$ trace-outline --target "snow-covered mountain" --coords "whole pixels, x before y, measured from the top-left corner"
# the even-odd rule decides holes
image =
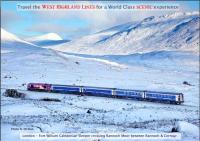
[[[188,51],[198,53],[199,47],[199,21],[200,17],[198,12],[184,13],[179,12],[174,14],[155,17],[154,16],[146,18],[144,20],[136,22],[132,22],[114,27],[97,33],[92,35],[86,36],[64,44],[63,44],[53,48],[60,51],[74,53],[85,54],[108,55],[125,54],[144,53],[156,51],[160,51],[164,50],[167,51]]]
[[[45,34],[40,36],[31,37],[26,39],[28,41],[39,46],[47,46],[56,45],[68,42],[70,40],[65,40],[61,38],[58,34],[54,33],[47,33],[49,34]]]
[[[126,29],[128,29],[132,27],[135,23],[136,22],[130,22],[125,24],[112,27],[108,29],[98,32],[94,34],[88,35],[78,39],[73,40],[65,44],[59,45],[56,47],[54,48],[53,46],[53,49],[66,52],[81,53],[83,52],[81,51],[86,49],[84,48],[89,48],[94,46],[95,43],[101,40],[103,40],[113,35]]]
[[[9,32],[2,28],[1,29],[1,53],[16,52],[29,52],[38,50],[42,50],[42,48],[40,48],[36,45],[32,43],[31,43],[19,38],[19,37]]]

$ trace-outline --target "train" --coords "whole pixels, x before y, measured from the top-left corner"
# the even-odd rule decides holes
[[[113,88],[96,87],[90,86],[86,86],[66,85],[52,84],[40,83],[29,83],[27,86],[27,90],[32,91],[36,91],[58,93],[70,94],[83,95],[92,96],[109,97],[113,98],[130,99],[155,102],[160,102],[174,104],[182,104],[184,101],[184,97],[183,93],[165,92],[154,91],[140,90],[125,89]]]

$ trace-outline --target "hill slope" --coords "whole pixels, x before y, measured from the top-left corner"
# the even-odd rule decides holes
[[[38,47],[38,46],[26,41],[21,39],[15,35],[1,28],[1,53],[17,52],[21,53],[22,52],[30,52],[30,51],[32,52],[38,50],[43,50],[43,49]]]
[[[199,45],[199,13],[195,12],[191,13],[177,13],[169,15],[162,16],[156,17],[148,17],[141,21],[129,23],[102,31],[97,33],[93,35],[86,36],[81,38],[58,46],[54,49],[61,51],[73,53],[90,54],[103,55],[108,54],[112,55],[121,54],[130,54],[142,52],[142,53],[165,50],[168,51],[189,51],[194,53],[198,53]]]

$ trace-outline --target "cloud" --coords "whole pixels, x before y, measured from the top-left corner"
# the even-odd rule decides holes
[[[13,11],[9,10],[2,10],[1,13],[1,24],[3,25],[0,25],[4,28],[6,28],[12,25],[13,25],[13,23],[18,21],[22,19],[22,17],[18,15]]]
[[[83,31],[87,34],[94,33],[105,29],[114,26],[128,22],[133,21],[141,20],[149,16],[154,16],[166,14],[172,12],[170,11],[141,11],[121,10],[105,10],[95,11],[85,10],[78,11],[69,10],[65,11],[32,11],[33,15],[40,21],[52,22],[53,21],[58,20],[65,21],[69,21],[72,19],[79,19],[87,22],[89,26],[82,27],[84,26],[77,27],[78,33],[82,33],[80,32]],[[80,2],[83,4],[90,4],[95,2]],[[67,26],[63,28],[72,28]]]
[[[63,29],[64,28],[59,25],[46,23],[45,23],[40,23],[33,25],[26,29],[26,31],[31,32],[38,32],[43,33],[56,32],[54,33],[59,32],[65,30]]]

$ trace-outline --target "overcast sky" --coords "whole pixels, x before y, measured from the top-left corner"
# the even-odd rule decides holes
[[[141,20],[149,16],[155,16],[162,15],[175,12],[176,11],[142,11],[144,12],[129,10],[125,11],[119,10],[109,11],[111,10],[91,11],[88,10],[84,11],[72,11],[74,10],[68,11],[21,11],[17,10],[17,5],[24,4],[23,2],[3,1],[1,7],[1,25],[4,29],[21,37],[25,37],[36,36],[52,32],[58,34],[65,39],[71,39],[80,37],[85,35],[94,33],[108,28],[114,26],[128,22],[133,21]],[[198,11],[199,7],[198,1],[194,1],[188,2],[184,1],[182,2],[178,1],[174,2],[174,0],[172,4],[176,4],[180,5],[180,11]],[[89,4],[93,3],[94,4],[107,4],[110,2],[88,2],[61,2],[64,4],[74,3]],[[120,4],[125,4],[146,3],[148,2],[120,2]],[[26,4],[41,3],[39,2],[33,2],[27,1]],[[170,4],[172,2],[168,2],[164,2]],[[49,3],[50,2],[42,2],[42,3]],[[61,3],[60,1],[55,3]],[[152,3],[151,1],[147,3]],[[113,3],[116,4],[117,2]]]

